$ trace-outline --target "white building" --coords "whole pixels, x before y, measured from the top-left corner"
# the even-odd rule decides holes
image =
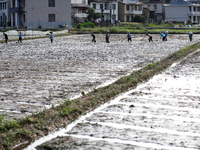
[[[186,22],[189,19],[193,22],[200,24],[200,3],[198,1],[194,3],[187,1],[182,0],[178,0],[178,1],[173,2],[169,4],[164,4],[165,10],[165,20],[168,21],[182,21]]]
[[[103,9],[103,13],[102,21],[110,21],[110,18],[112,23],[113,23],[113,22],[118,20],[118,2],[114,1],[115,2],[107,1],[103,2],[99,1],[92,1],[94,2],[90,2],[90,7],[92,7],[95,11],[96,12],[97,12],[102,14],[102,11]]]
[[[5,22],[7,25],[8,21],[8,4],[7,0],[0,0],[0,26],[3,26]]]
[[[75,23],[80,22],[84,22],[85,18],[87,18],[87,16],[86,12],[89,7],[88,2],[88,0],[71,0],[71,12],[72,22]]]
[[[184,22],[188,20],[189,6],[192,4],[188,2],[183,0],[179,0],[168,4],[165,4],[163,5],[165,9],[165,21],[184,21]]]

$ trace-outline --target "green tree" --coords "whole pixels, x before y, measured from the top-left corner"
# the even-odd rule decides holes
[[[187,21],[187,24],[192,24],[192,22],[189,18]]]
[[[95,13],[95,15],[94,19],[102,18],[101,17],[101,13]]]
[[[145,23],[145,17],[140,15],[135,15],[132,20],[132,22]]]
[[[91,8],[88,8],[87,12],[88,16],[87,17],[88,21],[92,21],[96,19],[101,18],[101,14],[99,13],[95,13],[95,10],[94,9],[90,7]]]

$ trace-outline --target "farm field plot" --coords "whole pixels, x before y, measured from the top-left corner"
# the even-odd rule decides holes
[[[154,43],[149,43],[147,37],[143,39],[144,35],[132,35],[132,41],[134,42],[128,43],[125,39],[122,43],[121,41],[126,35],[111,35],[109,44],[105,43],[105,35],[100,34],[96,36],[97,43],[92,43],[90,35],[76,35],[61,37],[56,37],[53,44],[51,44],[48,38],[43,39],[27,40],[22,43],[10,42],[7,44],[4,43],[0,45],[0,112],[8,118],[18,118],[50,107],[61,102],[65,99],[72,98],[79,95],[82,91],[86,92],[96,87],[109,81],[113,81],[121,76],[131,73],[132,71],[149,63],[154,62],[176,51],[180,48],[194,43],[200,36],[194,34],[194,42],[189,42],[187,35],[169,35],[168,42],[162,42],[158,35],[153,35]]]
[[[53,139],[36,148],[38,150],[42,150],[43,147],[47,146],[52,148],[61,150],[68,149],[81,149],[86,150],[90,149],[113,150],[131,150],[133,149],[140,150],[194,150],[200,148],[199,139],[200,141],[200,116],[199,104],[200,96],[200,49],[194,53],[190,54],[186,58],[179,62],[174,63],[170,68],[160,74],[156,75],[147,82],[141,84],[136,88],[121,94],[109,102],[101,106],[93,111],[82,117],[74,123],[70,125],[66,130],[56,132],[57,137],[52,134]],[[42,138],[34,143],[42,142]]]

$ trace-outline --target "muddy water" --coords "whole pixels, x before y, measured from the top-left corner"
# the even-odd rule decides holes
[[[32,149],[43,142],[53,139],[45,144],[50,146],[54,149],[64,150],[65,149],[109,149],[116,150],[140,149],[138,150],[149,149],[153,150],[156,149],[185,150],[199,149],[200,145],[199,143],[200,137],[200,112],[199,108],[200,92],[200,81],[199,77],[200,73],[200,53],[199,51],[190,55],[182,61],[175,64],[170,68],[161,74],[157,75],[146,83],[140,85],[135,89],[131,90],[124,94],[120,95],[110,102],[101,106],[94,111],[82,117],[74,123],[68,126],[67,128],[48,136],[48,138],[40,139],[27,149]]]
[[[77,35],[62,37],[56,37],[53,44],[51,44],[49,39],[40,39],[23,41],[22,43],[11,42],[7,44],[4,43],[0,45],[0,111],[8,118],[18,118],[50,107],[63,101],[63,99],[71,98],[78,95],[83,91],[85,92],[108,81],[118,78],[123,75],[130,73],[135,69],[153,61],[156,61],[176,51],[181,47],[194,43],[189,42],[187,35],[173,35],[169,36],[168,41],[163,43],[160,39],[158,35],[153,35],[154,42],[152,43],[147,42],[147,38],[143,40],[142,39],[144,35],[133,35],[133,43],[127,43],[127,41],[120,42],[127,35],[111,35],[110,44],[105,43],[105,35],[96,35],[97,43],[92,43],[90,35]],[[194,36],[194,40],[198,40],[199,36]]]

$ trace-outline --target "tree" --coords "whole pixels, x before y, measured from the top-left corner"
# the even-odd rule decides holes
[[[87,19],[90,21],[92,21],[96,19],[101,18],[101,14],[99,13],[95,13],[95,10],[94,9],[90,7],[89,9],[88,7],[87,14],[88,14]]]
[[[187,24],[192,24],[192,22],[189,18],[187,21]]]
[[[135,15],[132,20],[132,22],[145,23],[145,17],[140,15]]]

